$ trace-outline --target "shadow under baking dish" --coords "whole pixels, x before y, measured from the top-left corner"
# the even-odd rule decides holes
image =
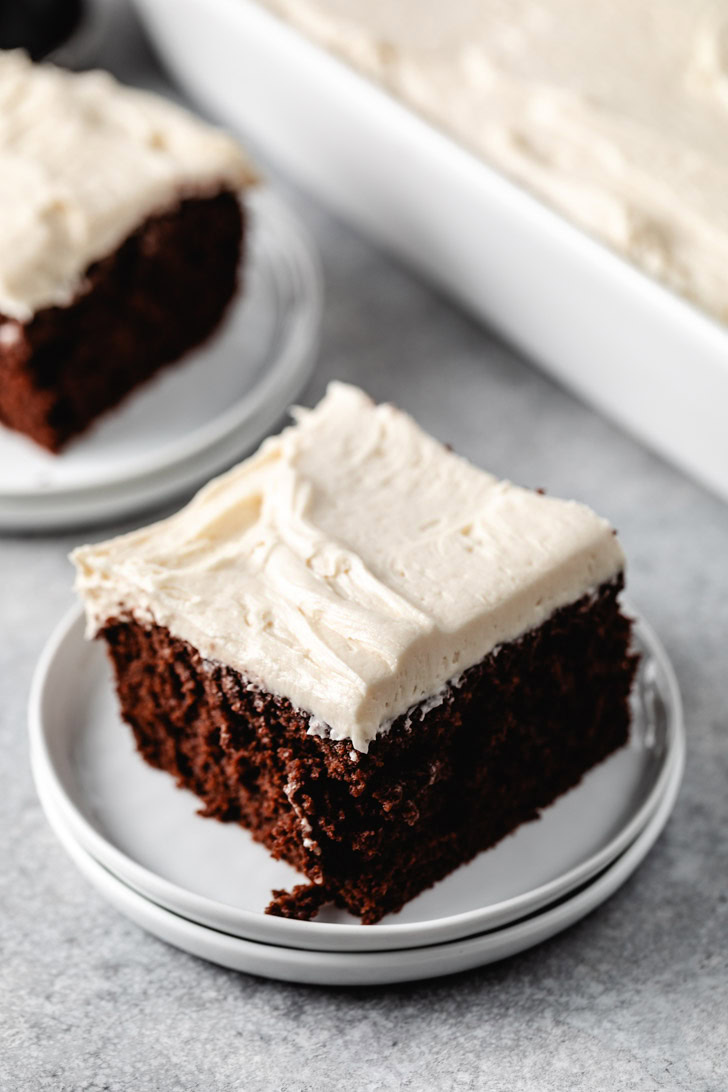
[[[56,811],[81,847],[123,882],[161,906],[206,926],[256,941],[300,948],[356,951],[405,948],[449,941],[515,921],[563,897],[600,873],[633,843],[664,801],[668,786],[683,770],[684,740],[680,699],[672,669],[654,633],[638,619],[635,638],[643,656],[635,688],[633,724],[629,745],[590,772],[578,786],[544,811],[541,819],[526,825],[377,924],[366,927],[344,912],[329,908],[313,922],[290,921],[263,914],[273,888],[299,883],[302,877],[284,862],[276,861],[237,824],[221,824],[197,815],[198,799],[188,791],[178,789],[167,774],[149,767],[136,752],[130,729],[120,719],[109,666],[101,643],[84,641],[81,610],[73,610],[52,636],[37,668],[30,704],[31,755],[39,795]]]

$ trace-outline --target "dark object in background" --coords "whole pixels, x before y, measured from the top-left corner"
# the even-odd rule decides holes
[[[84,14],[84,0],[0,0],[0,49],[24,48],[34,60],[39,60],[63,44],[78,27]]]

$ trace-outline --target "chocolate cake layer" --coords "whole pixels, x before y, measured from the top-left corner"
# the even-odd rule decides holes
[[[69,306],[42,308],[26,324],[0,316],[0,420],[54,453],[158,370],[205,340],[214,331],[236,289],[244,229],[244,214],[236,194],[226,191],[215,196],[184,199],[174,210],[148,218],[112,255],[88,268],[79,296]]]
[[[528,820],[580,780],[584,773],[628,740],[629,694],[637,658],[630,650],[631,623],[618,609],[621,578],[603,585],[597,592],[555,612],[544,624],[494,651],[447,688],[441,705],[418,705],[372,741],[367,754],[356,751],[349,740],[338,742],[308,734],[310,718],[285,700],[259,690],[234,669],[204,660],[190,644],[175,638],[163,627],[110,619],[103,632],[114,665],[123,716],[134,730],[139,750],[149,763],[167,771],[203,800],[205,815],[242,824],[277,857],[287,860],[311,880],[290,893],[277,892],[268,912],[310,918],[327,899],[372,924]]]

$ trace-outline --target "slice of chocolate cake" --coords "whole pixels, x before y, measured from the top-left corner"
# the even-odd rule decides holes
[[[144,757],[201,796],[205,814],[241,823],[276,856],[288,860],[311,880],[291,893],[277,892],[268,912],[307,917],[327,899],[372,923],[530,819],[628,739],[628,699],[635,666],[628,621],[619,610],[624,558],[612,528],[582,504],[549,498],[496,479],[453,454],[391,405],[375,405],[356,388],[334,383],[314,411],[295,410],[296,424],[263,444],[257,454],[209,485],[175,516],[142,530],[74,552],[78,587],[87,608],[89,636],[104,636],[115,668],[121,707]]]
[[[210,336],[236,289],[244,230],[240,192],[255,179],[253,172],[238,143],[168,102],[148,93],[123,87],[103,72],[74,74],[50,65],[35,65],[19,50],[0,54],[0,421],[54,452],[144,380]]]

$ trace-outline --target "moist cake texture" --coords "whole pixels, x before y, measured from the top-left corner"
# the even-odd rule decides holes
[[[50,65],[33,65],[21,51],[0,52],[0,284],[0,420],[54,451],[149,375],[201,341],[213,331],[236,287],[244,224],[239,194],[255,177],[237,142],[154,95],[123,87],[103,72],[74,74]]]
[[[86,604],[89,636],[105,637],[115,668],[123,715],[133,728],[142,754],[199,794],[209,815],[242,823],[273,852],[304,872],[314,886],[276,895],[271,912],[306,916],[328,899],[373,922],[527,820],[628,738],[628,699],[634,667],[629,622],[618,609],[624,558],[611,526],[580,503],[556,500],[495,479],[449,451],[393,406],[375,405],[358,389],[335,383],[314,411],[296,410],[296,424],[263,444],[259,453],[206,487],[185,509],[161,523],[74,553],[78,588]]]

